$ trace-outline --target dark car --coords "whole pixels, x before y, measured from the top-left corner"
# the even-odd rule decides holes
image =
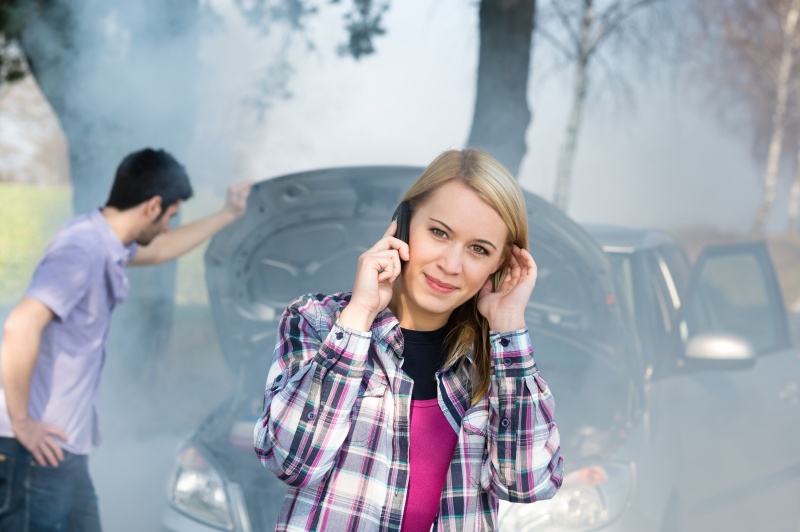
[[[742,486],[729,481],[733,476],[747,482],[772,472],[777,456],[765,457],[755,440],[773,451],[797,443],[797,422],[778,432],[768,431],[754,410],[765,404],[754,391],[740,388],[737,382],[760,367],[781,359],[785,376],[797,379],[798,362],[785,337],[785,313],[776,300],[774,274],[765,253],[755,253],[760,277],[752,276],[749,283],[763,282],[765,303],[756,309],[745,300],[744,317],[731,305],[707,319],[719,303],[729,303],[715,282],[675,281],[674,291],[681,298],[691,289],[705,296],[680,308],[665,309],[663,337],[649,336],[650,319],[637,299],[656,297],[624,261],[649,247],[634,239],[617,247],[596,230],[589,233],[544,199],[526,191],[531,250],[539,269],[537,285],[526,312],[538,365],[556,397],[556,415],[567,472],[563,488],[554,499],[527,505],[501,504],[501,525],[508,530],[636,530],[680,529],[698,515],[696,504],[725,507],[731,494],[708,490],[702,499],[703,487],[725,480],[731,489]],[[358,256],[383,235],[401,195],[423,169],[412,167],[356,167],[331,169],[288,175],[258,183],[253,189],[246,216],[214,237],[206,254],[206,277],[214,321],[223,354],[238,380],[235,393],[222,404],[184,441],[168,489],[169,504],[162,521],[166,530],[185,532],[215,530],[272,530],[286,487],[258,462],[253,451],[253,427],[262,410],[264,386],[275,343],[278,319],[288,303],[301,293],[350,290]],[[707,475],[703,458],[729,448],[751,452],[731,456],[725,478]],[[772,326],[755,325],[756,338],[730,336],[719,327],[763,322],[763,306],[770,313]],[[741,430],[736,439],[724,439]],[[749,422],[755,432],[745,432]]]

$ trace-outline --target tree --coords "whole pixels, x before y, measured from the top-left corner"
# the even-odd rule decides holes
[[[552,46],[555,51],[574,66],[574,75],[570,113],[563,141],[559,151],[554,202],[561,210],[568,211],[574,161],[594,64],[598,63],[610,77],[619,77],[620,68],[618,64],[615,70],[601,55],[602,50],[609,45],[617,51],[635,49],[642,53],[651,48],[654,41],[653,34],[640,24],[640,12],[653,8],[657,4],[664,4],[662,0],[551,0],[540,17],[542,24],[538,30],[539,34]]]
[[[197,8],[195,0],[174,0],[167,10],[156,0],[134,2],[89,0],[17,0],[4,3],[0,20],[5,34],[16,39],[20,43],[35,78],[58,117],[68,140],[74,212],[85,212],[103,203],[109,190],[115,166],[125,154],[145,146],[165,147],[183,161],[193,132],[196,103],[192,97],[197,69],[196,36]],[[129,301],[119,311],[117,321],[126,325],[115,328],[113,343],[129,376],[153,372],[155,361],[166,354],[171,330],[176,265],[172,263],[153,268],[131,270],[129,277],[133,288]]]
[[[530,69],[530,56],[536,9],[536,0],[481,0],[479,8],[479,26],[480,44],[476,82],[477,86],[472,124],[466,145],[484,149],[490,152],[516,176],[526,151],[525,134],[532,118],[527,99],[527,91]],[[339,46],[339,52],[357,60],[377,52],[374,39],[384,34],[383,17],[389,8],[388,0],[353,0],[344,16],[347,41]],[[305,18],[317,11],[315,0],[293,0],[288,3],[287,19],[298,29],[302,29]],[[270,15],[268,0],[247,3],[242,0],[236,0],[241,7],[247,6],[248,20],[260,27],[266,27]],[[341,0],[332,0],[332,4],[339,4]]]
[[[20,42],[36,79],[57,114],[68,139],[75,212],[84,212],[104,202],[115,166],[124,154],[146,145],[164,146],[184,161],[195,123],[197,104],[193,91],[197,77],[197,42],[202,23],[213,17],[213,7],[195,0],[176,0],[166,3],[159,0],[7,0],[0,5],[0,33]],[[474,121],[468,143],[491,151],[516,174],[525,153],[525,132],[530,121],[527,93],[531,38],[536,0],[481,0],[481,39]],[[122,356],[129,361],[127,371],[138,373],[143,365],[152,373],[155,364],[140,360],[143,355],[153,362],[164,356],[170,335],[175,277],[175,264],[131,272],[131,298],[116,321],[126,323],[114,345],[128,352]],[[385,32],[382,22],[390,2],[382,0],[351,0],[343,15],[347,39],[340,47],[340,52],[358,59],[377,51],[373,41]],[[268,34],[278,21],[302,34],[305,20],[319,9],[317,0],[233,0],[233,4],[252,23]],[[277,85],[269,85],[270,91],[278,92],[290,69],[278,67]],[[248,101],[263,111],[269,104],[263,92]]]
[[[535,24],[536,0],[482,0],[480,4],[480,45],[478,65],[476,97],[472,123],[467,145],[487,150],[506,166],[513,175],[517,175],[527,149],[525,137],[532,115],[527,100],[527,91],[530,72],[532,34]]]
[[[754,135],[754,155],[765,164],[762,182],[763,196],[753,224],[753,233],[761,235],[774,207],[780,163],[786,150],[800,154],[800,145],[791,139],[800,115],[796,110],[800,105],[800,73],[797,68],[800,61],[800,0],[709,0],[696,5],[700,31],[700,41],[710,53],[695,57],[701,78],[720,106],[744,110],[748,128]],[[794,201],[789,208],[790,218],[798,216]],[[791,195],[796,198],[800,193],[800,184],[794,184]]]

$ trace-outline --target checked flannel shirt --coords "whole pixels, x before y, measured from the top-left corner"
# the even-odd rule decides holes
[[[263,414],[254,427],[255,452],[263,464],[291,487],[278,516],[277,531],[400,531],[409,477],[409,417],[413,382],[402,370],[403,339],[398,321],[387,308],[376,317],[369,334],[345,328],[336,321],[349,300],[349,292],[330,295],[312,294],[295,299],[281,318],[274,359],[269,372]],[[434,530],[463,531],[496,530],[499,498],[513,502],[531,502],[552,497],[561,485],[563,468],[559,435],[553,418],[554,400],[546,383],[538,374],[527,329],[490,335],[493,370],[489,392],[476,404],[470,407],[470,373],[472,360],[437,371],[439,405],[458,438],[442,493]]]

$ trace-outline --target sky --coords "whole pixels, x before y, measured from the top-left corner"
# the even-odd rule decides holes
[[[223,108],[234,106],[236,110],[216,113],[241,117],[227,134],[236,139],[232,157],[237,177],[261,178],[317,167],[368,164],[428,164],[441,150],[463,147],[469,132],[474,102],[478,41],[477,7],[471,3],[446,0],[432,4],[416,0],[393,3],[385,17],[386,35],[375,40],[378,52],[359,61],[338,55],[335,48],[346,39],[340,12],[330,6],[308,21],[306,36],[314,42],[314,51],[297,42],[287,51],[295,72],[287,82],[291,98],[276,101],[259,124],[253,118],[255,112],[228,98],[217,103]],[[678,73],[663,65],[644,81],[636,72],[630,76],[633,102],[590,94],[575,165],[570,214],[579,221],[665,228],[704,226],[731,232],[750,229],[761,195],[762,166],[751,159],[748,139],[724,129],[683,84],[674,82]],[[529,150],[518,176],[523,187],[552,200],[558,152],[568,117],[572,72],[567,69],[543,76],[543,57],[536,55],[528,97],[535,116],[527,136]],[[218,65],[206,71],[217,84],[224,77],[231,87],[217,89],[229,95],[248,88],[262,73],[254,64],[267,61],[276,48],[228,12],[226,21],[232,31],[203,40],[203,60]],[[776,214],[772,228],[782,228]],[[776,212],[786,211],[779,199]],[[786,179],[779,194],[786,195]]]

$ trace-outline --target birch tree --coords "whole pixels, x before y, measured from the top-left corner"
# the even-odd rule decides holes
[[[700,21],[701,35],[699,44],[708,53],[695,57],[698,79],[705,84],[712,98],[721,109],[744,109],[748,121],[746,125],[753,134],[754,156],[765,164],[761,181],[763,193],[752,227],[753,233],[762,235],[774,208],[781,162],[787,150],[797,160],[795,150],[800,151],[798,143],[787,139],[790,130],[800,117],[793,109],[799,107],[800,49],[800,0],[705,0],[696,4]],[[790,196],[796,197],[800,192],[796,190],[800,184],[794,184]],[[790,207],[790,216],[796,216],[797,207]]]
[[[754,229],[755,234],[762,234],[767,220],[772,210],[774,204],[777,185],[778,167],[780,161],[790,89],[789,83],[796,64],[796,55],[798,51],[798,18],[800,14],[800,0],[777,1],[775,7],[780,20],[782,43],[779,56],[768,62],[764,65],[774,67],[777,58],[777,70],[775,74],[775,103],[772,123],[773,127],[771,140],[769,146],[763,184],[764,191],[762,201],[755,220]]]
[[[537,31],[562,57],[574,65],[569,116],[558,158],[554,203],[564,211],[568,211],[575,157],[594,65],[598,63],[609,71],[614,70],[601,56],[602,49],[610,43],[616,46],[616,50],[623,50],[627,47],[635,48],[637,52],[646,51],[651,41],[638,23],[637,16],[658,4],[664,4],[666,0],[550,0],[540,17],[543,22]]]
[[[787,232],[794,232],[798,230],[798,219],[800,216],[800,143],[796,150],[794,178],[790,189],[788,210],[787,215],[787,224],[786,228]]]

